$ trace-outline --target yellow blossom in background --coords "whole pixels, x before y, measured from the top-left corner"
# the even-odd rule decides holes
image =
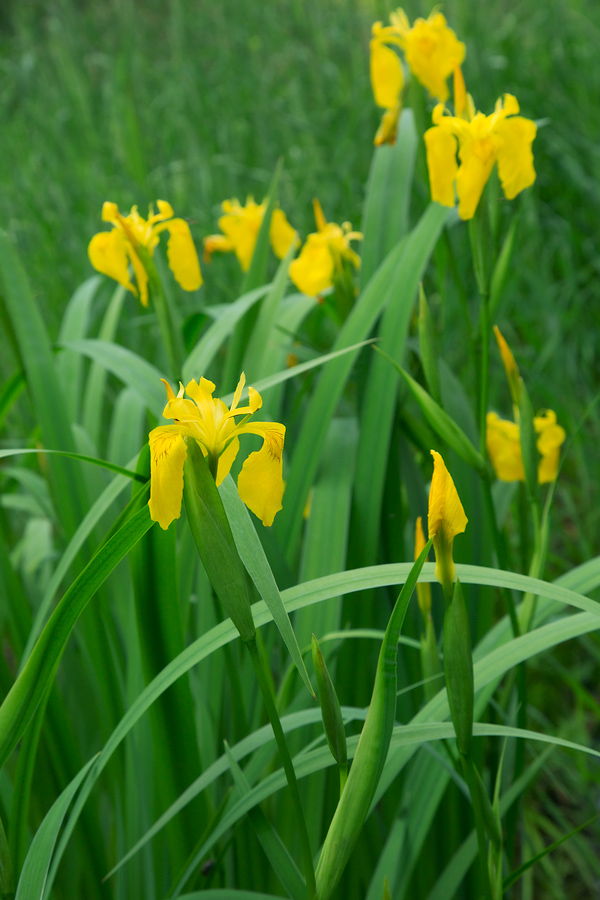
[[[142,258],[146,252],[151,257],[159,242],[161,232],[168,230],[167,253],[169,265],[180,286],[187,291],[197,290],[203,284],[196,250],[187,221],[175,217],[171,205],[165,201],[157,200],[158,211],[155,215],[151,204],[147,221],[140,215],[135,205],[127,216],[120,215],[117,204],[108,201],[103,204],[102,220],[114,225],[111,231],[98,233],[91,240],[88,247],[90,261],[96,270],[112,278],[136,295],[145,307],[148,303],[148,275]],[[129,263],[131,263],[135,276],[137,287],[132,282],[129,275]]]
[[[494,113],[488,116],[475,111],[471,101],[461,116],[452,116],[441,102],[435,107],[432,117],[434,125],[424,133],[432,199],[445,206],[455,206],[455,184],[459,202],[459,215],[465,220],[473,217],[486,183],[496,162],[502,188],[507,199],[511,199],[534,182],[536,175],[533,164],[532,144],[537,130],[534,122],[518,115],[519,105],[514,95],[507,94],[497,101]]]
[[[503,481],[525,481],[525,476],[520,439],[519,425],[511,421],[503,420],[494,412],[488,412],[486,419],[486,444],[488,453],[497,477]],[[537,437],[537,448],[541,458],[538,467],[538,480],[540,484],[552,482],[557,478],[560,455],[560,448],[566,437],[564,429],[557,424],[556,415],[553,410],[544,410],[534,417],[533,424]]]
[[[379,21],[372,25],[372,38],[370,44],[370,78],[376,105],[385,110],[379,128],[374,139],[374,143],[377,147],[384,143],[394,143],[397,130],[397,125],[401,109],[401,100],[404,78],[401,61],[399,55],[385,43],[385,36],[387,31]]]
[[[149,435],[151,462],[151,494],[149,504],[151,518],[165,530],[175,518],[179,518],[183,493],[183,468],[187,452],[184,438],[196,440],[213,471],[217,487],[228,474],[239,450],[239,435],[254,434],[263,438],[263,446],[247,458],[238,477],[238,491],[243,502],[268,526],[272,525],[275,515],[282,507],[283,484],[282,475],[282,454],[286,427],[276,422],[248,422],[249,418],[263,405],[260,394],[250,386],[248,406],[239,406],[246,379],[242,373],[229,410],[222,400],[211,397],[216,386],[207,379],[192,380],[175,395],[170,385],[163,379],[167,392],[168,401],[163,414],[165,418],[174,420],[174,424],[156,427]],[[234,419],[242,415],[242,421],[237,424]],[[184,398],[184,391],[190,399]]]
[[[427,582],[417,582],[417,594],[418,602],[422,615],[426,621],[431,611],[431,585]],[[415,532],[415,536],[414,559],[416,560],[424,548],[426,543],[423,529],[421,515],[416,519]]]
[[[449,95],[447,80],[457,66],[461,66],[466,54],[465,44],[458,40],[453,30],[449,28],[443,14],[439,12],[432,12],[427,19],[417,18],[412,28],[403,10],[399,9],[389,17],[392,25],[399,37],[399,42],[405,54],[406,60],[413,74],[433,97],[444,103]]]
[[[204,260],[209,263],[213,252],[234,252],[244,273],[249,269],[267,205],[267,200],[258,205],[252,197],[248,197],[243,207],[236,198],[223,201],[222,206],[224,215],[219,218],[218,224],[223,234],[209,235],[204,240]],[[276,256],[281,259],[286,255],[291,245],[297,238],[296,232],[289,223],[283,211],[277,208],[272,211],[269,236],[272,248]]]
[[[433,544],[436,556],[436,577],[443,587],[447,599],[451,594],[451,589],[456,577],[452,553],[453,541],[456,535],[464,532],[468,521],[453,481],[440,454],[434,450],[430,450],[434,463],[434,467],[429,496],[428,523],[429,538],[433,538]]]
[[[315,296],[333,285],[336,270],[341,271],[345,259],[358,268],[360,264],[360,258],[350,246],[350,241],[362,239],[362,233],[351,231],[350,223],[345,223],[341,226],[326,221],[318,200],[314,199],[313,204],[316,223],[318,231],[309,235],[298,257],[290,264],[289,276],[298,289],[309,296]]]

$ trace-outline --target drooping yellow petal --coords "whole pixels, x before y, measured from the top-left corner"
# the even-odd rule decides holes
[[[498,171],[503,190],[507,199],[512,199],[520,192],[534,183],[536,175],[533,163],[532,143],[536,136],[537,129],[534,122],[521,116],[513,117],[499,121],[495,127],[495,131],[501,140],[498,150]]]
[[[88,246],[88,254],[91,263],[96,270],[112,278],[137,296],[138,291],[129,278],[127,249],[128,244],[122,232],[116,229],[109,232],[101,232],[93,236]]]
[[[492,137],[481,137],[472,139],[462,144],[459,153],[461,164],[456,175],[456,185],[459,202],[459,214],[463,220],[471,219],[474,215],[482,193],[496,160],[496,144]]]
[[[383,43],[381,39],[374,36],[370,44],[370,74],[375,103],[381,108],[389,110],[393,108],[398,104],[403,86],[404,80],[401,62],[397,53]]]
[[[270,422],[244,426],[239,430],[259,434],[264,438],[262,448],[258,451],[251,453],[245,462],[238,478],[238,489],[241,499],[262,522],[266,526],[271,526],[276,514],[282,507],[283,488],[282,469],[282,456],[285,433],[285,426]]]
[[[428,129],[424,136],[426,147],[427,164],[429,173],[432,200],[448,207],[453,207],[455,203],[455,195],[454,184],[458,167],[456,159],[457,145],[456,137],[439,124]]]
[[[167,252],[169,265],[177,281],[185,291],[195,291],[202,285],[202,278],[196,248],[188,224],[185,220],[178,218],[165,223],[170,234],[167,246]]]
[[[524,482],[525,478],[520,439],[519,426],[514,422],[503,420],[494,412],[488,412],[486,419],[486,448],[496,475],[500,480],[508,482],[520,480]]]
[[[158,522],[162,529],[167,529],[173,520],[180,517],[183,492],[183,467],[187,454],[185,442],[176,426],[159,426],[150,433],[149,437],[151,460],[151,494],[149,502],[149,509],[152,520]]]
[[[332,286],[335,263],[327,242],[322,240],[320,234],[316,233],[308,236],[299,256],[289,266],[289,277],[299,290],[309,296],[315,296],[328,288]]]
[[[270,242],[274,253],[280,260],[286,256],[293,242],[298,242],[298,236],[296,231],[288,221],[284,211],[276,207],[272,213],[270,228]]]

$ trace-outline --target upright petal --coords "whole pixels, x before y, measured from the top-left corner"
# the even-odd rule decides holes
[[[498,171],[504,193],[507,199],[513,199],[519,192],[533,184],[536,175],[533,163],[532,143],[535,138],[537,129],[534,122],[524,117],[515,116],[508,119],[503,119],[497,123],[494,130],[501,140],[498,149]]]
[[[374,37],[370,44],[370,75],[373,92],[376,105],[384,109],[392,109],[398,104],[403,86],[404,80],[401,62],[397,53],[385,45],[381,40]]]
[[[282,209],[275,208],[272,213],[270,228],[270,242],[274,253],[280,259],[284,259],[293,242],[298,242],[298,236],[296,231],[288,221],[286,216]]]
[[[457,534],[464,532],[468,521],[453,481],[440,454],[432,449],[431,454],[434,461],[434,470],[432,478],[429,499],[428,522],[429,538],[435,537],[443,532],[447,541],[451,542]]]
[[[231,241],[236,255],[243,271],[248,271],[254,251],[257,238],[265,211],[265,204],[257,204],[251,199],[247,199],[246,206],[242,207],[234,201],[224,201],[223,208],[227,213],[220,217],[218,223],[222,231]]]
[[[261,450],[251,453],[245,462],[238,478],[238,491],[242,500],[266,526],[271,526],[276,514],[282,507],[283,486],[282,471],[282,454],[286,427],[278,423],[258,423],[245,426],[239,431],[252,432],[263,436],[263,444]]]
[[[145,268],[141,260],[132,245],[128,242],[127,249],[129,258],[135,273],[139,294],[140,301],[145,308],[148,304],[148,276]]]
[[[162,529],[167,529],[173,520],[180,517],[183,492],[183,467],[187,454],[185,442],[176,426],[159,426],[150,433],[149,438],[151,461],[151,494],[149,502],[150,515],[153,521],[157,521]]]
[[[457,146],[457,141],[455,136],[441,125],[437,125],[428,129],[425,133],[426,152],[432,200],[448,207],[453,207],[455,203],[455,197],[454,184],[458,167],[456,158]]]
[[[177,281],[185,291],[196,291],[203,283],[197,253],[188,224],[183,219],[177,218],[165,223],[170,234],[167,246],[167,252],[169,265]]]

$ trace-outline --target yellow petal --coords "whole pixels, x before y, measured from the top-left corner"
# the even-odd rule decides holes
[[[127,242],[122,232],[116,228],[109,232],[101,232],[95,235],[91,240],[88,247],[88,254],[91,263],[96,270],[112,278],[137,296],[137,290],[130,280],[128,268]]]
[[[475,212],[483,191],[496,160],[496,142],[490,137],[483,137],[463,142],[459,152],[461,164],[456,175],[456,185],[459,202],[459,214],[463,220],[471,219]]]
[[[283,486],[282,471],[282,454],[286,427],[278,423],[257,423],[245,426],[240,430],[259,434],[264,438],[262,447],[259,451],[251,453],[245,462],[238,478],[238,489],[241,499],[266,526],[271,526],[276,514],[282,507]]]
[[[429,616],[431,609],[431,588],[429,583],[417,583],[417,592],[418,604],[425,619]],[[424,548],[426,543],[422,525],[422,518],[419,516],[416,521],[415,532],[415,538],[414,559],[416,560]]]
[[[218,460],[216,482],[217,487],[221,484],[224,479],[229,473],[233,463],[239,451],[239,441],[237,437],[234,437],[224,451],[220,455]]]
[[[560,448],[566,438],[566,431],[556,423],[556,414],[551,410],[547,410],[534,418],[534,427],[539,436],[537,442],[537,448],[542,458],[538,467],[538,480],[540,484],[548,483],[554,481],[557,477],[560,458]]]
[[[498,327],[494,324],[494,331],[502,359],[510,390],[513,402],[518,408],[521,391],[520,384],[520,373],[514,357],[507,343]]]
[[[393,109],[399,101],[404,81],[402,67],[398,54],[376,38],[372,38],[370,45],[370,75],[373,92],[376,105],[384,109]]]
[[[206,263],[211,263],[211,258],[213,252],[232,252],[234,248],[233,242],[228,238],[221,234],[212,235],[206,236],[203,241],[204,250],[203,254],[203,258]]]
[[[313,198],[312,202],[314,215],[318,233],[326,230],[328,224],[323,212],[320,202],[317,198]]]
[[[432,200],[448,207],[453,207],[455,202],[454,184],[458,167],[456,159],[457,145],[456,137],[441,125],[436,125],[426,131],[424,137],[426,145],[426,151]]]
[[[443,459],[438,452],[431,450],[431,454],[434,460],[434,470],[431,485],[429,499],[428,524],[429,536],[431,538],[443,533],[446,540],[450,543],[457,534],[464,532],[468,521],[453,481],[446,467]]]
[[[128,255],[135,273],[139,294],[140,301],[145,308],[148,304],[148,276],[145,268],[139,257],[131,244],[127,244]]]
[[[453,73],[456,66],[460,66],[464,60],[466,49],[464,44],[457,39],[455,33],[447,26],[445,18],[441,13],[432,13],[427,20],[417,19],[414,25],[405,38],[405,53],[407,62],[413,73],[433,97],[445,102],[449,95],[447,79]]]
[[[524,481],[525,477],[520,440],[519,426],[513,422],[500,419],[495,412],[488,412],[486,419],[486,448],[496,475],[500,480],[508,482],[515,481]]]
[[[457,65],[454,70],[453,86],[454,100],[454,115],[459,118],[464,118],[467,110],[467,95],[465,83],[461,68]]]
[[[105,201],[103,205],[102,214],[102,220],[104,221],[113,222],[114,220],[119,218],[119,213],[117,204],[113,202]]]
[[[289,272],[290,278],[299,290],[309,296],[314,296],[333,285],[334,260],[326,241],[322,241],[320,234],[310,234],[300,254],[290,265]]]
[[[167,252],[169,265],[177,281],[185,291],[196,291],[202,285],[202,278],[197,253],[188,224],[181,218],[166,222],[166,227],[170,234],[167,246]]]
[[[497,123],[494,130],[501,140],[498,150],[498,171],[503,190],[507,199],[513,199],[519,192],[533,184],[536,177],[533,161],[532,145],[537,130],[534,122],[524,117],[517,116],[502,120]]]
[[[224,201],[222,209],[230,211],[225,215],[220,217],[218,223],[221,230],[231,241],[236,255],[243,271],[248,271],[253,255],[258,234],[264,214],[265,204],[258,205],[253,200],[248,199],[246,206],[242,207],[234,201]]]
[[[169,219],[174,216],[174,212],[171,205],[167,201],[161,200],[157,200],[157,206],[159,210],[159,214],[162,219]]]
[[[270,242],[274,253],[280,259],[284,258],[293,243],[298,241],[298,234],[288,221],[284,212],[280,208],[273,209],[270,226]]]
[[[180,517],[183,492],[183,467],[187,452],[185,442],[176,426],[159,426],[150,433],[149,437],[151,460],[151,494],[149,502],[149,509],[152,520],[158,522],[162,529],[167,529],[173,520]]]
[[[395,143],[399,119],[402,108],[400,101],[393,109],[388,109],[383,113],[380,124],[375,136],[374,141],[374,146],[380,146],[386,143],[393,144]]]

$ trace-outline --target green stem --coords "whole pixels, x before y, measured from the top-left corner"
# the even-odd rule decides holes
[[[159,274],[153,261],[149,255],[144,260],[149,279],[150,294],[159,325],[163,342],[167,355],[172,376],[177,384],[180,378],[183,362],[185,358],[185,351],[181,334],[174,322],[172,312],[169,306]]]
[[[469,790],[471,798],[477,838],[478,852],[483,873],[484,891],[484,896],[489,900],[493,900],[493,896],[488,867],[487,862],[487,851],[486,832],[482,807],[481,800],[475,780],[474,764],[470,754],[466,755],[460,754],[463,771]]]
[[[311,847],[294,767],[276,707],[269,679],[266,673],[255,638],[246,643],[273,730],[296,811],[301,854],[305,873],[308,900],[312,900],[316,891],[316,884]]]

